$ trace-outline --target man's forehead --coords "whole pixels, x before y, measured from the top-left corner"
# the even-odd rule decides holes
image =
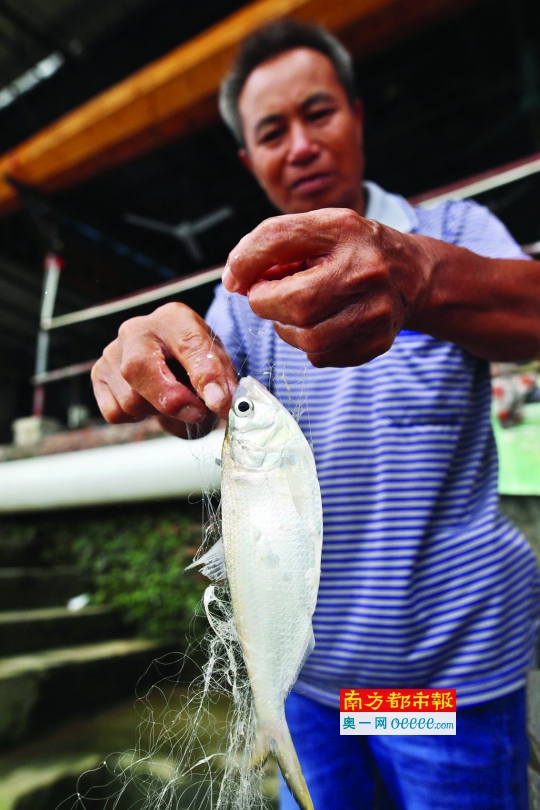
[[[287,103],[304,104],[309,97],[344,93],[332,63],[328,57],[316,50],[302,47],[286,51],[258,65],[247,78],[239,98],[239,107],[242,114],[256,115],[257,118],[270,112],[278,112],[281,105]]]

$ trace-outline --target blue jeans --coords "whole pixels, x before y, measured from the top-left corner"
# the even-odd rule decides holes
[[[509,695],[471,708],[457,709],[456,736],[339,736],[339,712],[293,692],[286,701],[286,716],[315,810],[527,810],[527,767],[529,752],[526,735],[525,690],[521,689]],[[297,806],[280,775],[280,810],[298,810]]]

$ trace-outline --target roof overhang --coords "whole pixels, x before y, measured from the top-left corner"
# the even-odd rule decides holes
[[[53,123],[0,158],[0,215],[18,206],[17,192],[5,177],[10,175],[47,193],[68,187],[197,130],[218,118],[216,99],[219,85],[239,44],[249,33],[266,24],[286,16],[319,23],[338,34],[357,58],[364,58],[396,41],[475,4],[478,0],[321,0],[257,0],[224,20]]]

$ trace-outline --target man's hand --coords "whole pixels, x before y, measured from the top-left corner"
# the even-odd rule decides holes
[[[314,366],[351,366],[363,363],[390,349],[396,335],[410,317],[427,284],[426,264],[415,241],[397,231],[361,217],[349,209],[322,209],[308,213],[276,217],[265,221],[243,239],[231,253],[222,281],[228,290],[248,295],[251,308],[259,317],[274,321],[276,331],[282,339],[307,353],[309,359]]]
[[[96,399],[103,415],[109,423],[138,422],[150,415],[162,416],[165,427],[178,435],[183,435],[181,422],[199,424],[205,419],[207,408],[223,418],[227,416],[236,382],[234,367],[218,339],[203,320],[190,308],[180,303],[170,303],[158,308],[152,315],[130,319],[121,326],[117,339],[108,346],[91,371]],[[177,421],[179,430],[175,430],[173,419]]]
[[[345,209],[323,209],[311,212],[270,218],[241,240],[231,253],[222,281],[229,291],[247,295],[252,309],[259,317],[273,321],[277,333],[287,342],[305,352],[314,366],[351,366],[364,363],[388,350],[403,326],[454,343],[489,361],[525,361],[540,357],[540,262],[517,259],[494,259],[481,256],[461,247],[418,234],[403,234]]]

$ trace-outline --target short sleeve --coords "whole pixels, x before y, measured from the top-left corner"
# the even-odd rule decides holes
[[[521,249],[502,222],[485,207],[473,201],[445,202],[443,233],[443,240],[468,249],[477,254],[488,258],[511,259],[531,259]]]

